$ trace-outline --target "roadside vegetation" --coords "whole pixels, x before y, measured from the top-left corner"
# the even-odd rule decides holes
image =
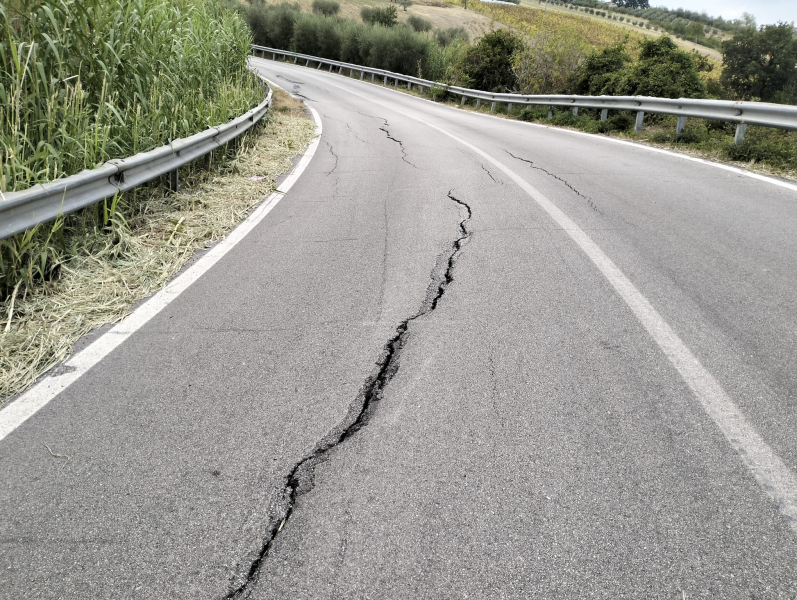
[[[77,340],[99,326],[118,321],[128,313],[135,302],[158,291],[185,265],[195,252],[223,238],[250,210],[273,190],[277,176],[290,168],[292,158],[308,145],[314,135],[315,124],[306,117],[302,106],[280,90],[275,90],[275,102],[263,123],[239,142],[237,150],[220,148],[213,159],[217,166],[209,170],[206,165],[197,164],[181,169],[182,189],[174,194],[159,186],[140,188],[120,199],[116,214],[105,228],[99,228],[93,215],[85,213],[68,217],[61,223],[59,231],[69,229],[72,251],[58,259],[58,276],[30,287],[21,287],[0,302],[0,404],[29,385],[42,373],[68,356]]]
[[[213,0],[16,0],[0,4],[0,149],[2,153],[1,192],[15,191],[94,167],[112,158],[121,158],[168,143],[172,139],[188,136],[237,116],[262,101],[262,85],[246,70],[251,36],[245,22],[234,13],[221,9]]]

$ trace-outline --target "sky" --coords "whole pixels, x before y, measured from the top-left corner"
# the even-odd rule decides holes
[[[651,6],[665,6],[669,8],[675,8],[682,7],[690,10],[705,11],[712,16],[721,16],[726,19],[739,18],[744,11],[755,15],[758,24],[772,24],[780,20],[788,22],[794,21],[797,26],[797,1],[793,0],[649,0]]]

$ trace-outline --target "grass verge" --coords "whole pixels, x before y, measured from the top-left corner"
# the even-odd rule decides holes
[[[304,150],[313,138],[316,125],[306,117],[303,107],[284,92],[274,89],[275,101],[264,124],[240,142],[238,151],[211,170],[180,172],[185,185],[178,194],[169,194],[164,187],[156,186],[137,190],[132,210],[121,220],[113,221],[109,230],[85,229],[72,256],[61,263],[58,277],[45,285],[20,289],[0,303],[0,407],[13,395],[22,391],[43,373],[68,356],[78,339],[100,326],[118,321],[128,314],[134,303],[158,291],[183,267],[196,251],[221,239],[257,204],[273,190],[276,178],[291,167],[291,158]]]

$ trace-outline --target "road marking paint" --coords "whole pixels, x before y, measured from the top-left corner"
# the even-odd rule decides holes
[[[645,297],[630,280],[583,230],[550,200],[515,172],[476,146],[423,119],[325,80],[326,86],[331,84],[346,92],[405,116],[441,133],[467,148],[502,171],[532,198],[573,240],[596,266],[603,276],[607,279],[664,353],[766,494],[773,500],[779,510],[787,519],[793,530],[797,532],[797,477],[764,440],[716,380]]]
[[[210,269],[260,223],[279,202],[307,168],[317,149],[322,131],[321,119],[316,110],[308,106],[316,125],[316,136],[293,170],[279,186],[281,191],[273,193],[265,200],[240,224],[233,231],[190,267],[123,320],[84,349],[64,362],[66,372],[55,371],[52,375],[45,374],[40,381],[0,411],[0,440],[2,440],[59,394],[71,385],[161,311]]]
[[[597,140],[629,146],[639,149],[666,155],[724,170],[740,175],[762,181],[797,192],[797,184],[747,170],[731,165],[712,161],[665,149],[647,145],[637,142],[547,125],[505,118],[495,115],[469,111],[464,111],[457,106],[452,106],[405,93],[400,89],[378,86],[383,89],[400,95],[407,98],[413,98],[420,101],[429,102],[439,107],[446,108],[459,113],[495,119],[507,124],[527,126],[551,130],[586,137],[592,140]],[[275,64],[271,60],[254,57],[254,61],[263,61],[267,64]],[[368,81],[361,81],[352,79],[351,81],[368,85],[375,85]],[[329,75],[327,72],[321,71],[319,73]]]

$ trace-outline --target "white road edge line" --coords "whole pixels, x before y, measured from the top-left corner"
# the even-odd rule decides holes
[[[762,181],[797,192],[797,184],[765,175],[746,170],[740,167],[692,156],[674,151],[647,145],[637,142],[615,138],[608,136],[537,123],[505,118],[495,115],[472,111],[464,111],[459,107],[440,103],[424,98],[405,93],[400,90],[371,83],[371,81],[351,79],[351,81],[369,85],[375,85],[382,89],[424,102],[428,102],[456,112],[487,118],[496,119],[504,123],[513,124],[556,131],[602,141],[624,145],[647,151],[658,153],[698,163]],[[275,64],[274,61],[257,57],[251,57],[257,61],[263,61],[267,64]],[[326,70],[315,72],[327,74]],[[301,65],[295,65],[300,68],[306,68]]]
[[[167,306],[211,268],[234,247],[269,214],[303,173],[314,156],[321,138],[322,126],[320,117],[315,109],[307,105],[316,124],[315,137],[296,165],[280,186],[280,191],[274,192],[255,208],[253,212],[205,255],[115,326],[84,349],[61,364],[74,371],[49,375],[45,374],[41,380],[0,411],[0,440],[2,440],[59,394],[71,385]]]
[[[539,205],[573,240],[596,266],[603,276],[607,279],[670,361],[763,490],[772,500],[795,532],[797,532],[797,477],[757,432],[712,374],[708,371],[651,304],[627,277],[586,233],[550,200],[511,169],[470,143],[425,120],[325,80],[326,85],[333,85],[349,94],[403,115],[443,134],[477,154],[505,173]]]

